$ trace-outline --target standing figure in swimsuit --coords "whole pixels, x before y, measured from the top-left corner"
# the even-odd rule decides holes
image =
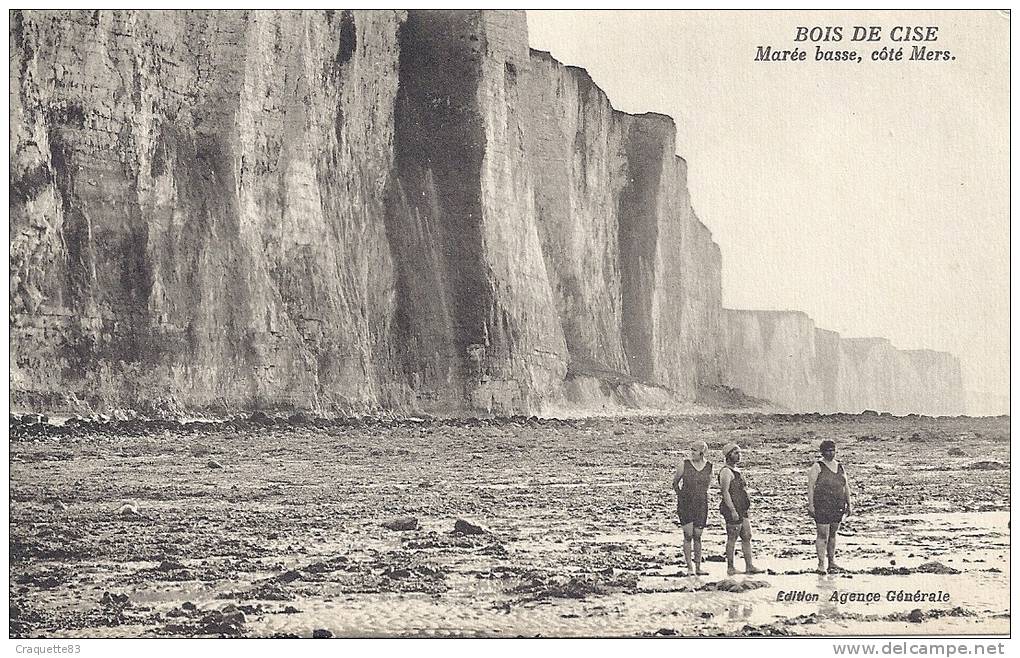
[[[831,440],[823,440],[820,445],[821,459],[808,469],[808,508],[810,516],[814,519],[817,531],[815,544],[818,561],[817,573],[822,574],[839,572],[844,570],[834,561],[837,532],[844,517],[851,514],[850,488],[843,465],[835,460],[836,444]],[[826,557],[829,563],[826,569]]]
[[[703,571],[701,567],[702,546],[701,541],[702,532],[707,523],[708,507],[708,490],[711,480],[712,464],[706,460],[707,446],[702,440],[693,444],[691,448],[691,458],[685,460],[676,470],[673,480],[673,488],[677,495],[677,513],[684,532],[683,549],[689,575],[706,575],[708,571]]]
[[[726,464],[719,472],[719,481],[722,493],[722,500],[720,504],[720,511],[725,521],[727,537],[726,546],[727,574],[732,575],[738,573],[734,565],[736,541],[739,535],[742,545],[742,552],[747,574],[758,574],[764,571],[754,566],[751,545],[751,528],[748,514],[750,503],[742,473],[737,468],[741,455],[739,445],[730,442],[722,449]]]

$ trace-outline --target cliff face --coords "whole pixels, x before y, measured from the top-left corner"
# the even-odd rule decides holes
[[[721,260],[718,248],[693,212],[686,185],[686,164],[675,156],[675,126],[670,118],[652,114],[635,116],[616,111],[584,70],[564,66],[544,53],[533,51],[528,86],[527,148],[534,179],[535,203],[542,245],[573,370],[577,374],[608,371],[667,388],[679,399],[693,399],[700,387],[719,384],[718,347],[721,288]]]
[[[822,386],[817,373],[818,353],[815,340],[815,325],[803,312],[768,312],[725,309],[724,313],[725,339],[725,364],[723,378],[726,383],[751,395],[765,398],[791,410],[819,410],[823,408]]]
[[[612,108],[607,97],[582,70],[566,67],[544,53],[536,51],[531,54],[529,69],[523,73],[527,90],[527,146],[534,186],[534,200],[541,246],[571,362],[575,368],[589,365],[626,373],[630,370],[623,346],[620,248],[618,241],[620,196],[630,171],[624,144],[623,116]]]
[[[928,350],[897,350],[888,340],[879,338],[851,338],[841,340],[841,371],[837,392],[839,409],[854,412],[871,409],[899,414],[957,415],[965,413],[965,408],[960,364],[956,358],[947,353]]]
[[[956,357],[949,353],[930,350],[909,350],[905,352],[910,360],[917,375],[917,383],[908,399],[911,412],[932,415],[955,415],[967,413],[961,365]]]
[[[655,265],[656,284],[653,298],[654,360],[653,381],[661,382],[685,399],[693,399],[703,387],[719,384],[721,375],[718,357],[721,341],[721,253],[708,230],[694,214],[687,187],[686,163],[674,155],[675,128],[670,120],[667,156],[659,195],[663,197],[658,218],[659,237]]]
[[[386,400],[391,383],[387,345],[393,311],[393,264],[386,241],[382,193],[392,161],[392,108],[397,89],[397,28],[402,16],[392,12],[95,12],[13,12],[11,32],[11,231],[12,387],[17,395],[71,394],[137,406],[165,396],[195,405],[375,404]]]
[[[310,408],[336,413],[382,408],[457,413],[532,413],[565,405],[668,406],[724,382],[795,408],[938,408],[955,403],[955,392],[938,388],[960,374],[953,358],[900,352],[817,334],[807,317],[721,311],[721,253],[691,207],[685,162],[675,155],[675,126],[669,117],[619,113],[585,72],[528,49],[524,13],[488,11],[175,11],[11,12],[10,261],[11,386],[14,405],[177,412],[183,409]]]
[[[516,66],[526,70],[529,56],[523,15],[467,12],[420,14],[328,12],[16,12],[12,32],[12,281],[13,387],[24,402],[69,393],[88,401],[138,406],[162,397],[195,406],[298,406],[348,410],[400,406],[526,410],[555,392],[565,373],[565,350],[544,270],[517,112]]]
[[[526,27],[523,15],[488,12],[413,12],[400,31],[400,91],[396,108],[396,169],[388,204],[388,219],[400,276],[399,316],[406,368],[429,407],[463,407],[465,394],[475,409],[505,413],[539,408],[544,400],[556,396],[566,370],[566,349],[553,302],[540,246],[522,127],[519,72],[526,73],[528,62]]]
[[[724,311],[726,341],[723,378],[726,383],[757,397],[763,397],[794,411],[859,413],[865,410],[903,414],[954,415],[964,413],[963,392],[959,361],[950,354],[926,350],[897,350],[888,340],[880,338],[842,338],[835,332],[815,328],[813,321],[802,312],[728,310]]]
[[[815,370],[820,390],[818,411],[830,412],[840,410],[844,402],[844,396],[840,394],[840,382],[846,379],[845,371],[847,367],[841,344],[841,336],[836,332],[828,330],[817,328],[814,335],[815,353]]]

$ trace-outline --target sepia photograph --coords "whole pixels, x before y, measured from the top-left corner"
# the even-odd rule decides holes
[[[721,638],[831,638],[834,653],[928,653],[913,641],[957,638],[971,654],[999,654],[1010,635],[1010,12],[1006,11],[667,11],[436,9],[9,10],[9,639],[58,641],[72,654],[81,640],[218,638]]]

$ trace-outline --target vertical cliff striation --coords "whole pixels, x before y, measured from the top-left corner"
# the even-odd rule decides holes
[[[528,68],[526,28],[521,14],[416,11],[406,23],[400,12],[98,12],[15,12],[12,30],[12,293],[13,355],[12,386],[22,401],[50,404],[69,394],[94,405],[144,406],[157,399],[178,400],[195,407],[298,406],[356,411],[385,406],[530,410],[556,392],[565,372],[565,352],[539,246],[519,118],[516,67]]]
[[[726,357],[723,378],[726,383],[751,395],[765,398],[791,410],[823,410],[823,390],[818,373],[819,354],[816,344],[814,323],[805,313],[794,311],[751,311],[725,309],[724,314],[724,341]]]
[[[726,309],[724,313],[725,339],[723,378],[727,384],[795,411],[859,413],[868,410],[898,414],[956,415],[964,412],[959,360],[947,353],[924,350],[899,350],[884,338],[845,338],[834,332],[817,328],[805,313],[790,311],[755,311]]]
[[[694,399],[700,387],[719,383],[717,362],[721,292],[721,256],[709,233],[694,214],[686,184],[686,163],[675,155],[675,125],[669,117],[653,114],[626,116],[626,149],[631,172],[620,200],[620,250],[622,265],[624,347],[634,375],[665,385],[683,398]]]
[[[694,213],[686,185],[686,163],[675,155],[675,127],[671,118],[656,114],[632,115],[616,111],[584,70],[564,66],[545,53],[533,50],[529,78],[528,154],[534,176],[535,202],[542,245],[574,373],[638,381],[667,388],[676,399],[694,399],[703,387],[719,384],[718,342],[721,299],[721,259],[719,249]]]
[[[910,412],[928,415],[960,415],[968,412],[965,398],[961,365],[958,359],[950,353],[931,350],[920,349],[904,351],[912,363],[918,381],[910,392],[906,407]]]
[[[393,266],[386,241],[381,193],[391,166],[393,101],[397,90],[397,28],[402,16],[393,12],[67,12],[13,12],[11,31],[11,233],[12,385],[17,399],[67,395],[136,407],[167,397],[197,406],[374,405],[386,402],[390,382],[386,344],[391,320]]]
[[[438,406],[456,406],[463,395],[457,390],[469,376],[480,377],[481,363],[468,358],[487,343],[486,319],[492,303],[492,290],[487,287],[482,250],[482,212],[479,174],[486,144],[481,113],[476,101],[483,51],[477,13],[412,13],[400,29],[399,88],[395,111],[395,169],[387,199],[387,226],[398,271],[398,317],[401,357],[411,385]]]
[[[844,362],[845,358],[841,348],[841,337],[837,332],[816,327],[814,336],[815,354],[815,372],[820,390],[819,395],[818,406],[815,410],[822,412],[832,412],[842,409],[842,398],[839,393],[839,387],[841,379],[840,374],[846,366]],[[734,358],[739,358],[739,352],[733,351]]]
[[[453,413],[533,413],[568,403],[670,406],[724,382],[794,409],[944,411],[959,405],[959,366],[951,356],[927,351],[901,352],[880,341],[844,339],[816,328],[804,314],[722,311],[720,250],[693,210],[672,118],[619,112],[585,72],[529,49],[522,11],[326,11],[16,11],[11,13],[10,252],[11,387],[14,404],[25,407],[132,408],[146,413],[253,408],[308,408],[340,414],[385,408]]]
[[[837,383],[837,409],[854,413],[867,409],[898,414],[957,415],[965,413],[960,363],[949,353],[928,350],[898,350],[884,338],[843,338],[840,343],[841,353],[839,376]]]
[[[521,73],[526,83],[528,120],[525,135],[534,193],[534,203],[541,247],[573,370],[598,369],[629,373],[629,366],[623,349],[621,271],[619,244],[619,199],[630,172],[624,144],[623,115],[613,109],[607,97],[583,70],[564,66],[544,52],[532,51],[528,68]]]
[[[386,214],[400,274],[399,314],[407,370],[426,396],[441,406],[460,406],[466,398],[474,410],[504,412],[539,410],[544,400],[557,396],[566,370],[566,351],[540,247],[522,126],[520,86],[528,65],[526,30],[523,15],[498,12],[414,11],[400,30],[400,90],[396,107],[396,168]]]

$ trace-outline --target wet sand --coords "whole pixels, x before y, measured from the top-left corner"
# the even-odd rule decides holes
[[[95,425],[59,433],[11,431],[11,635],[20,637],[525,636],[993,634],[1009,633],[1009,420],[864,417],[703,416],[494,421],[379,421],[341,424],[319,423],[148,426],[127,432]],[[709,576],[685,577],[671,478],[689,440],[707,440],[714,462],[724,442],[743,445],[758,562],[769,574],[726,578],[717,490],[710,491],[710,516],[703,542]],[[821,438],[834,438],[852,479],[857,504],[838,541],[845,574],[817,576],[814,569],[813,526],[805,511],[805,474]],[[413,530],[388,530],[381,523],[405,515],[418,520]],[[948,593],[948,600],[915,602],[894,599],[919,592]],[[839,594],[878,595],[880,601],[838,603]],[[453,532],[457,518],[481,527],[479,534]],[[804,600],[781,601],[781,591]]]

